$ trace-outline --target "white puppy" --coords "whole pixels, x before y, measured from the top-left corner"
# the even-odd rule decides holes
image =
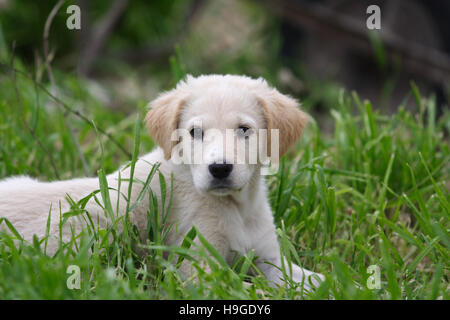
[[[307,122],[307,116],[298,109],[298,102],[268,86],[263,79],[252,79],[244,76],[220,75],[209,75],[195,78],[189,76],[174,89],[163,94],[150,104],[151,108],[146,118],[147,125],[151,135],[160,147],[138,160],[135,167],[134,178],[145,181],[154,163],[160,163],[159,169],[168,182],[173,173],[173,199],[168,222],[175,224],[167,240],[167,245],[179,245],[185,235],[194,225],[228,262],[232,261],[236,252],[243,255],[254,249],[259,269],[274,283],[281,284],[282,279],[280,251],[264,179],[261,173],[262,151],[268,151],[273,162],[277,151],[280,157],[298,140]],[[45,237],[48,214],[51,213],[50,239],[48,245],[48,252],[54,252],[58,246],[58,237],[61,231],[64,240],[70,239],[71,231],[68,226],[59,231],[59,214],[68,211],[70,206],[66,200],[66,193],[76,202],[99,188],[98,178],[86,178],[52,182],[41,182],[25,177],[13,177],[0,182],[0,217],[6,217],[28,241],[35,235]],[[143,231],[147,222],[148,199],[146,195],[131,214],[132,221]],[[117,202],[119,171],[122,179],[130,177],[130,167],[113,173],[107,176],[113,208]],[[307,289],[309,280],[316,285],[317,281],[311,277],[314,273],[292,264],[292,281],[303,282]],[[107,220],[103,209],[92,199],[85,205],[94,221],[104,225]],[[130,203],[135,203],[142,189],[142,184],[134,183]],[[149,186],[156,195],[160,196],[158,175],[156,175]],[[259,150],[256,162],[250,161],[256,152],[250,147],[254,141],[258,141]],[[119,210],[115,214],[124,215],[126,211],[126,201],[119,201]],[[128,195],[128,182],[122,180],[120,189],[123,194]],[[179,140],[174,133],[177,129],[188,133]],[[189,274],[189,266],[184,264],[181,271]],[[261,132],[260,128],[269,130],[267,139]],[[270,130],[275,130],[279,139],[275,139]],[[228,148],[230,139],[233,143],[233,148]],[[244,147],[244,156],[240,152]]]

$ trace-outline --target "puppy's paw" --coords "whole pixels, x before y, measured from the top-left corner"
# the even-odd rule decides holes
[[[293,269],[293,273],[292,280],[298,283],[300,288],[304,287],[303,288],[305,291],[310,292],[316,288],[318,288],[325,279],[325,277],[321,274],[310,271],[302,268],[296,265]]]

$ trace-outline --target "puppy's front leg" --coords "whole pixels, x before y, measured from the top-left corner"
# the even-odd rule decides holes
[[[257,266],[273,285],[282,285],[284,281],[283,268],[288,277],[289,277],[295,282],[299,284],[307,291],[311,291],[314,287],[318,287],[324,279],[323,275],[305,269],[293,263],[290,264],[284,257],[283,264],[280,254],[280,250],[274,229],[273,232],[270,232],[263,237],[264,241],[261,241],[255,253],[258,258],[256,262]]]
[[[225,236],[221,230],[217,227],[219,223],[215,219],[211,218],[205,218],[201,219],[196,219],[193,224],[201,234],[206,241],[209,242],[222,257],[226,257],[226,256],[229,251],[229,245],[227,240]],[[185,259],[181,265],[180,270],[186,277],[196,276],[197,272],[192,266],[191,262]],[[206,273],[210,272],[210,267],[207,261],[202,261],[201,267]],[[198,234],[194,242],[201,247],[203,246],[200,241]],[[207,255],[212,258],[210,252],[206,252]],[[183,240],[180,241],[180,245]]]

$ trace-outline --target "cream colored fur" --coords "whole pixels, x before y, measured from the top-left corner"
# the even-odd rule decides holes
[[[209,242],[230,262],[236,252],[243,255],[253,249],[260,269],[272,282],[281,284],[283,274],[274,266],[281,266],[280,251],[264,179],[261,175],[259,164],[235,164],[231,173],[229,189],[211,190],[212,178],[207,165],[220,160],[231,161],[229,152],[223,153],[216,137],[209,135],[206,130],[210,128],[223,132],[227,129],[235,129],[242,123],[256,130],[266,128],[280,130],[280,157],[299,139],[306,122],[307,116],[298,109],[298,102],[269,87],[264,80],[238,76],[207,75],[196,78],[189,77],[174,89],[163,94],[150,104],[151,109],[148,114],[146,120],[150,133],[160,147],[139,159],[136,165],[135,178],[145,181],[154,163],[161,163],[160,170],[168,182],[172,173],[174,177],[173,203],[170,213],[170,222],[176,225],[168,240],[168,245],[177,245],[194,224]],[[33,235],[44,237],[48,215],[51,211],[51,239],[48,244],[49,253],[54,252],[58,245],[58,228],[60,214],[70,209],[65,197],[67,193],[76,201],[99,188],[98,178],[85,178],[52,182],[42,182],[26,177],[12,177],[0,182],[0,216],[9,219],[26,240],[31,240]],[[171,134],[176,128],[188,130],[200,120],[205,132],[204,141],[192,141],[192,144],[201,143],[203,148],[204,164],[174,164],[170,156],[177,141],[171,141]],[[143,230],[146,225],[146,213],[148,209],[148,196],[132,213],[131,221]],[[95,221],[105,224],[105,212],[92,200],[85,206]],[[292,280],[299,282],[306,280],[314,273],[292,264]],[[107,176],[108,186],[118,189],[118,171]],[[133,187],[131,202],[135,202],[143,185],[135,183]],[[159,196],[159,182],[156,174],[151,184],[152,191]],[[110,196],[114,209],[117,199],[117,191],[111,191]],[[118,214],[124,215],[126,203],[122,198]],[[62,231],[64,239],[69,239],[71,235],[68,227]],[[120,170],[122,179],[129,177],[129,169]],[[121,192],[127,194],[128,184],[122,181]],[[189,273],[189,266],[185,264],[181,267],[185,273]],[[80,231],[81,225],[74,221],[73,225]]]

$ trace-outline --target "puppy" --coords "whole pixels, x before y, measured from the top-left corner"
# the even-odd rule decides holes
[[[195,226],[230,264],[236,254],[244,255],[253,250],[257,259],[256,264],[273,284],[281,284],[283,280],[281,257],[271,210],[269,205],[263,172],[269,159],[273,166],[299,138],[307,122],[307,116],[299,109],[296,101],[272,88],[262,79],[253,79],[244,76],[224,75],[208,75],[195,78],[189,76],[172,90],[164,93],[151,103],[146,119],[149,132],[159,146],[155,150],[139,159],[135,165],[134,179],[145,181],[153,165],[160,163],[159,170],[168,182],[173,174],[173,196],[168,222],[174,225],[166,241],[168,245],[179,245],[188,231]],[[51,214],[50,229],[47,252],[51,253],[57,251],[59,234],[65,242],[71,238],[71,228],[80,231],[82,224],[65,224],[63,230],[59,230],[60,214],[69,210],[70,206],[66,199],[68,194],[76,202],[99,188],[99,180],[95,177],[52,182],[39,182],[28,177],[13,177],[0,182],[0,217],[6,217],[28,241],[35,235],[41,238],[46,236],[47,215]],[[118,189],[123,195],[128,195],[128,183],[126,179],[130,177],[130,168],[123,168],[107,176],[107,182],[111,190],[109,196],[114,207],[118,203],[116,215],[125,215],[127,208],[125,201],[118,199]],[[304,288],[310,289],[310,284],[317,286],[322,276],[310,277],[315,274],[296,265],[285,268],[292,271],[292,280],[304,284]],[[145,230],[149,205],[148,196],[144,196],[131,213],[130,218],[141,230]],[[108,220],[103,209],[91,198],[85,207],[95,222],[103,226]],[[131,204],[136,202],[143,188],[142,184],[134,183],[131,194]],[[157,174],[150,183],[151,191],[159,198],[161,191]],[[187,276],[191,271],[187,262],[180,267]]]

